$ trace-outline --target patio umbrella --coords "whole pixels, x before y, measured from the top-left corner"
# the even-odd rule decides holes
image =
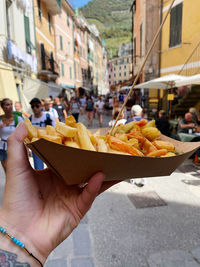
[[[180,81],[184,80],[186,77],[187,76],[183,76],[174,74],[170,74],[170,75],[163,76],[143,83],[141,83],[135,86],[136,89],[142,88],[153,89],[170,89],[174,87],[177,87],[177,82]]]
[[[176,85],[177,83],[177,87],[189,85],[193,85],[191,84],[196,85],[194,84],[199,85],[200,85],[200,74],[196,74],[198,75],[189,76],[185,76],[185,78],[181,80],[177,80]]]

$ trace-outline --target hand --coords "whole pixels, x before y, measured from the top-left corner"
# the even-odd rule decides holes
[[[23,141],[27,133],[24,123],[20,123],[13,134],[8,138],[8,156],[5,191],[2,206],[0,213],[0,224],[11,232],[15,231],[18,235],[25,236],[32,253],[34,252],[40,260],[44,262],[51,251],[70,235],[70,234],[90,208],[96,196],[117,182],[104,182],[104,174],[98,173],[91,178],[87,186],[82,189],[77,185],[71,186],[66,185],[65,182],[58,177],[49,169],[38,171],[33,170],[29,162],[26,149],[23,143]]]

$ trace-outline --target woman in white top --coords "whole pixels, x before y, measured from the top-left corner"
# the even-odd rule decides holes
[[[13,114],[13,104],[11,100],[7,98],[6,98],[1,101],[1,107],[4,112],[5,113],[1,116],[0,117],[0,139],[1,137],[0,146],[0,160],[4,170],[6,170],[7,152],[7,140],[10,134],[14,131],[16,127],[19,122],[23,121],[23,118],[19,116]]]

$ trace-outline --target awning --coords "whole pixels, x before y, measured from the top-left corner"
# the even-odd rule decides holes
[[[198,75],[188,76],[183,79],[184,80],[177,81],[177,87],[179,87],[189,85],[200,85],[200,74],[196,74]]]
[[[170,74],[170,75],[163,76],[143,83],[141,83],[135,86],[136,89],[142,88],[153,89],[168,89],[176,87],[178,87],[177,84],[178,81],[184,81],[184,80],[186,76],[183,76],[174,74]]]
[[[16,85],[14,77],[14,75],[13,71],[11,67],[4,66],[0,66],[0,99],[7,98],[9,98],[13,100],[14,101],[19,101],[19,98],[17,92]]]
[[[27,77],[24,80],[24,82],[22,94],[22,102],[23,110],[27,112],[31,113],[31,110],[29,102],[30,102],[32,98],[36,97],[40,99],[44,99],[44,98],[48,97],[48,91],[49,87],[47,83],[41,82],[41,81],[37,79],[34,79]]]

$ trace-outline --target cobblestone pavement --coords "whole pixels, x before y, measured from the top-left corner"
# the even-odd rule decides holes
[[[147,178],[147,184],[141,188],[131,184],[127,181],[122,182],[109,189],[96,199],[91,209],[71,235],[50,254],[44,267],[155,267],[193,267],[200,266],[200,166],[192,164],[191,160],[187,160],[183,165],[170,176],[166,177]],[[136,208],[128,197],[131,193],[135,195],[149,192],[155,192],[168,205],[149,208]],[[2,169],[0,166],[0,206],[2,201],[5,178]],[[110,117],[105,116],[104,127],[106,127]],[[86,123],[86,116],[81,116],[80,121]],[[98,123],[95,119],[93,127],[98,129]]]

